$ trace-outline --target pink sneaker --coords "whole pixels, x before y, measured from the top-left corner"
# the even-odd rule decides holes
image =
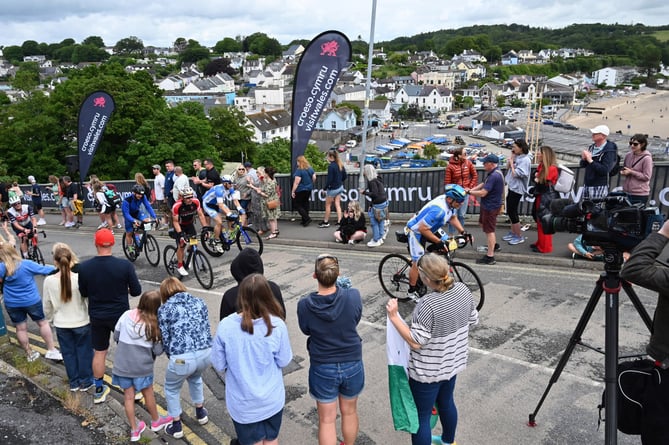
[[[159,432],[166,425],[172,422],[173,421],[173,417],[169,416],[159,416],[159,419],[156,421],[152,421],[151,424],[151,430],[154,432]]]
[[[135,442],[140,440],[142,432],[146,429],[146,425],[144,421],[140,421],[137,425],[137,429],[132,431],[131,432],[131,439],[130,437],[131,442]]]

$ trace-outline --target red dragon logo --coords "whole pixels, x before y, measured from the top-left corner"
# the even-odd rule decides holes
[[[98,97],[93,100],[93,106],[95,107],[99,107],[104,108],[106,105],[106,101],[104,97],[102,96]]]
[[[339,44],[334,40],[322,44],[321,47],[322,53],[321,51],[320,55],[325,55],[335,57],[337,56],[337,52],[339,48]]]

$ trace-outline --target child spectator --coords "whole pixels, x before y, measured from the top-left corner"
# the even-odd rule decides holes
[[[159,416],[157,410],[153,388],[153,369],[155,357],[163,352],[160,330],[158,324],[157,315],[158,309],[161,305],[161,297],[159,291],[153,290],[142,293],[137,308],[126,311],[119,319],[115,326],[114,339],[118,344],[114,359],[112,374],[112,384],[119,386],[124,390],[124,401],[125,411],[131,426],[131,442],[139,441],[146,426],[144,421],[137,422],[135,415],[135,390],[141,391],[145,400],[145,406],[152,418],[151,431],[159,431],[166,425],[172,422],[172,417]]]

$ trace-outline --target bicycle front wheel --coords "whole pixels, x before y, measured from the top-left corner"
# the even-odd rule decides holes
[[[176,254],[177,248],[173,245],[169,245],[164,248],[163,254],[163,261],[168,275],[176,277],[181,277],[177,271],[178,265]]]
[[[34,262],[39,263],[37,264],[45,265],[45,263],[43,255],[39,247],[35,245],[35,246],[32,247],[31,258]]]
[[[145,238],[145,242],[143,247],[145,255],[149,264],[155,267],[159,264],[160,260],[160,249],[157,241],[155,237],[151,234],[147,234]]]
[[[193,254],[191,266],[190,268],[194,271],[197,281],[201,284],[204,289],[209,289],[213,286],[213,282],[214,278],[212,268],[208,260],[204,254],[198,250],[195,250]]]
[[[472,294],[476,305],[476,309],[480,310],[484,304],[485,296],[484,287],[479,277],[473,269],[469,265],[458,262],[451,262],[451,272],[455,281],[463,282],[468,288]]]
[[[384,291],[391,297],[403,300],[408,298],[409,280],[409,271],[411,267],[411,261],[404,256],[399,254],[389,254],[384,257],[379,264],[378,273],[380,283]]]
[[[258,255],[262,255],[263,249],[263,242],[262,238],[254,229],[246,227],[241,228],[241,226],[236,238],[236,243],[240,251],[244,248],[250,247],[258,251]]]
[[[211,227],[203,227],[200,238],[201,244],[205,251],[210,255],[214,257],[220,257],[224,253],[217,251],[214,245],[214,229]]]

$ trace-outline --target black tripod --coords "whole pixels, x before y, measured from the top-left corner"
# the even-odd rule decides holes
[[[577,343],[602,354],[602,350],[583,343],[581,337],[597,305],[602,294],[606,291],[605,328],[605,396],[606,404],[605,445],[617,445],[617,394],[616,390],[617,380],[618,348],[618,326],[619,292],[622,287],[651,333],[652,331],[652,320],[633,289],[631,284],[621,279],[619,275],[623,260],[621,251],[615,248],[605,248],[605,272],[600,275],[593,292],[580,319],[565,351],[561,357],[540,400],[533,413],[529,414],[529,426],[536,426],[535,419],[553,384],[557,382]]]

